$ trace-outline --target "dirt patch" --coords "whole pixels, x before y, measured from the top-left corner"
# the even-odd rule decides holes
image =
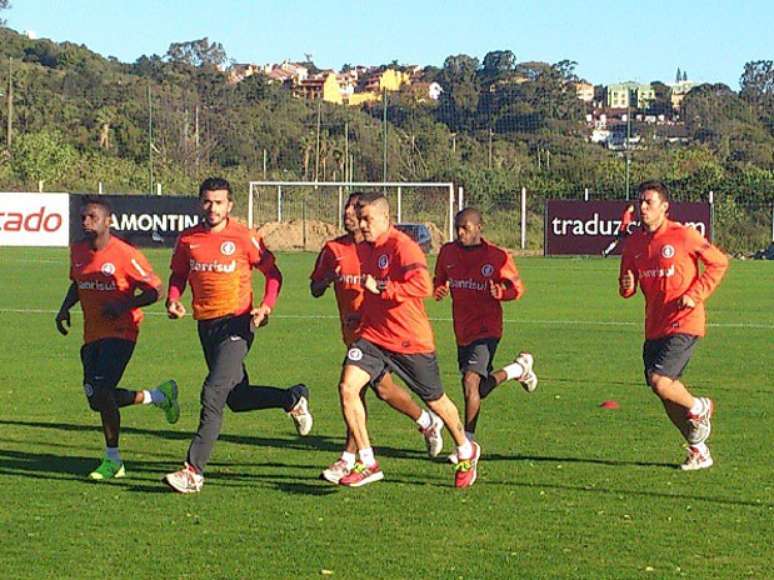
[[[286,222],[269,222],[263,225],[257,230],[264,240],[269,249],[279,251],[311,251],[318,252],[327,241],[344,234],[336,225],[316,220],[291,220]],[[431,252],[436,255],[447,238],[444,233],[433,223],[425,222],[431,236]]]
[[[291,220],[287,222],[268,222],[256,230],[263,238],[269,249],[278,251],[301,250],[318,252],[327,241],[342,234],[336,225],[316,220]]]

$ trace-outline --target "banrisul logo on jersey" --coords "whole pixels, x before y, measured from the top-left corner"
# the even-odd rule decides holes
[[[136,246],[144,247],[155,246],[173,247],[180,233],[185,229],[196,225],[201,221],[199,201],[197,197],[132,195],[105,195],[100,197],[109,202],[113,209],[113,216],[111,227],[113,233]],[[80,211],[83,199],[83,195],[72,195],[70,205],[70,235],[72,240],[82,239],[83,235],[80,224]]]

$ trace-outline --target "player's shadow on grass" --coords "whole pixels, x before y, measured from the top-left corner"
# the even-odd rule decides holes
[[[518,454],[514,455],[491,454],[487,454],[483,457],[485,461],[523,461],[565,463],[582,463],[604,465],[618,467],[629,467],[633,466],[644,467],[655,467],[674,470],[678,469],[679,465],[660,462],[634,461],[616,460],[588,457],[573,457],[551,456],[525,455]]]
[[[221,433],[218,441],[254,447],[273,447],[286,450],[325,451],[337,454],[341,452],[344,442],[342,436],[331,436],[323,434],[315,434],[304,437],[291,436],[287,438],[271,437],[263,437],[259,435],[238,435],[227,433]],[[93,425],[0,419],[0,425],[4,425],[57,430],[61,431],[90,432],[97,433],[99,428]],[[121,427],[121,433],[157,437],[167,440],[178,440],[189,442],[193,433],[189,431],[155,430],[133,427]],[[415,459],[424,456],[424,452],[419,450],[397,448],[388,446],[376,445],[380,455],[394,458]],[[186,450],[182,448],[181,455]]]

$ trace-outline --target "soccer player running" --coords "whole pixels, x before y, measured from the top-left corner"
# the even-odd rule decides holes
[[[348,198],[343,211],[343,223],[346,234],[326,243],[318,256],[314,270],[311,275],[310,290],[313,297],[321,297],[329,286],[333,284],[341,321],[342,337],[347,348],[358,338],[360,326],[364,289],[362,284],[360,260],[358,249],[364,240],[356,214],[356,205],[362,193],[353,193]],[[429,457],[436,457],[443,448],[442,432],[443,423],[440,417],[420,408],[405,390],[393,382],[390,373],[386,372],[379,380],[370,383],[379,398],[395,409],[415,421],[425,439]],[[351,432],[347,430],[346,444],[340,458],[322,472],[321,478],[336,484],[353,469],[357,458],[357,448]],[[364,406],[365,389],[361,391]]]
[[[668,219],[670,199],[667,187],[659,181],[646,181],[639,185],[639,205],[642,227],[631,235],[624,248],[620,267],[619,292],[624,299],[632,297],[639,286],[645,298],[645,338],[643,356],[646,381],[662,402],[668,416],[688,443],[688,455],[681,467],[684,471],[710,468],[714,462],[706,443],[711,431],[711,420],[715,403],[709,398],[693,396],[680,380],[699,338],[705,335],[705,302],[719,284],[728,266],[728,261],[724,254],[693,229]],[[703,263],[703,273],[699,268],[699,262]]]
[[[80,301],[84,319],[84,343],[80,352],[83,369],[83,386],[90,408],[100,414],[106,447],[105,455],[99,466],[88,475],[93,481],[125,477],[125,468],[119,450],[121,418],[119,408],[131,405],[153,404],[162,409],[169,423],[176,423],[179,417],[178,390],[176,383],[170,380],[153,389],[136,391],[117,387],[134,350],[143,316],[141,308],[158,301],[161,284],[144,255],[133,246],[110,234],[112,210],[108,202],[98,197],[85,197],[80,211],[81,223],[85,239],[72,245],[70,252],[70,285],[55,319],[56,326],[61,335],[66,335],[71,324],[70,309]]]
[[[608,257],[616,248],[622,240],[629,236],[629,228],[634,220],[636,209],[634,204],[630,203],[626,207],[621,217],[619,226],[615,236],[611,243],[606,247],[602,254],[603,257]]]
[[[480,212],[473,208],[465,208],[455,215],[456,241],[442,245],[435,268],[434,297],[440,301],[451,293],[454,329],[457,345],[458,362],[465,400],[465,435],[473,442],[482,401],[498,386],[508,379],[518,380],[527,392],[534,392],[539,381],[533,370],[533,356],[526,352],[520,353],[515,361],[493,372],[493,361],[503,330],[503,315],[502,302],[519,299],[524,293],[524,286],[515,264],[508,251],[488,242],[482,235],[483,220]],[[453,455],[449,458],[454,462],[458,459]]]
[[[377,380],[387,371],[397,374],[444,422],[456,444],[459,462],[455,467],[455,487],[472,487],[477,477],[477,465],[481,451],[478,443],[467,440],[454,404],[443,391],[435,350],[432,329],[422,301],[433,294],[424,253],[414,241],[390,225],[389,206],[384,196],[378,193],[366,193],[361,196],[357,206],[359,224],[365,240],[359,247],[361,259],[361,274],[365,290],[363,303],[360,336],[350,347],[344,362],[339,389],[344,418],[356,444],[359,458],[350,474],[339,480],[341,485],[356,487],[383,479],[383,473],[374,456],[367,430],[365,410],[361,398],[361,392],[369,382]]]
[[[288,389],[250,385],[244,361],[253,342],[255,329],[267,324],[283,281],[273,255],[254,232],[229,217],[234,205],[231,185],[225,179],[210,177],[201,184],[199,194],[204,222],[181,233],[172,257],[168,296],[166,305],[169,318],[178,319],[185,317],[186,310],[180,300],[187,282],[191,286],[194,319],[198,322],[198,334],[209,372],[202,387],[199,425],[190,445],[184,467],[179,471],[166,475],[164,480],[173,490],[183,493],[201,492],[204,480],[203,473],[221,429],[225,405],[235,412],[274,408],[284,409],[291,416],[300,435],[309,434],[313,421],[308,409],[309,390],[301,383]],[[253,307],[251,269],[260,269],[266,280],[263,298],[258,307]]]

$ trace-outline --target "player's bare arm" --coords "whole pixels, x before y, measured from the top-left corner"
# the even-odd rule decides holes
[[[78,295],[77,286],[74,281],[68,289],[58,312],[55,318],[55,321],[58,332],[65,336],[68,334],[68,330],[71,325],[70,310],[79,300]]]
[[[449,282],[447,281],[443,284],[437,285],[434,290],[433,296],[436,301],[440,301],[449,295],[450,290],[449,289]]]
[[[257,328],[264,326],[268,323],[269,319],[269,315],[273,309],[267,305],[263,303],[259,306],[251,309],[250,313],[252,318],[251,322],[254,327]]]
[[[628,297],[632,295],[636,292],[636,282],[634,274],[631,270],[626,270],[619,279],[619,292],[621,296]]]
[[[176,300],[168,300],[166,304],[167,314],[170,319],[180,319],[184,317],[186,313],[185,307],[180,301]]]

